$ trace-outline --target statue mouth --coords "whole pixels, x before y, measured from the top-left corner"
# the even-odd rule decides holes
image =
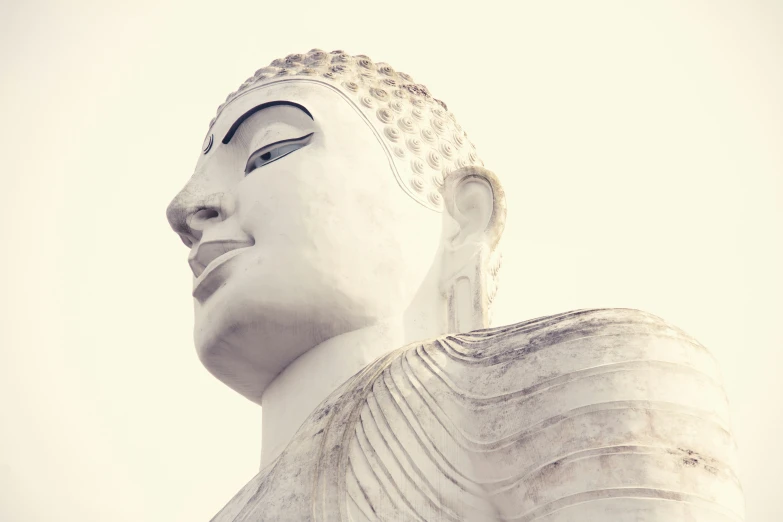
[[[218,241],[210,241],[200,244],[189,258],[189,263],[194,274],[195,278],[193,292],[193,296],[201,302],[210,295],[222,284],[226,277],[219,274],[225,271],[217,270],[229,261],[254,245],[253,240],[236,240]]]
[[[188,259],[188,262],[194,275],[197,279],[213,265],[218,260],[228,253],[237,249],[249,247],[254,245],[254,241],[250,238],[238,240],[213,240],[201,242],[192,252]]]

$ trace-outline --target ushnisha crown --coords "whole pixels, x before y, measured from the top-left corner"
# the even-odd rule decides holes
[[[470,165],[483,166],[474,146],[445,104],[433,97],[424,85],[416,84],[409,75],[396,71],[386,63],[374,63],[365,55],[351,56],[339,50],[328,53],[316,48],[305,54],[292,54],[282,59],[276,59],[249,78],[218,107],[218,115],[224,106],[251,88],[295,77],[327,82],[338,88],[361,112],[373,125],[391,160],[398,181],[407,194],[426,207],[436,211],[443,211],[443,202],[440,190],[443,186],[445,176],[456,169]],[[214,123],[214,118],[210,123],[210,129]]]

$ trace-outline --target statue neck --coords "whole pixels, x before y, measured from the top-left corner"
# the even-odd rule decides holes
[[[347,380],[372,362],[386,354],[409,343],[443,334],[443,320],[418,313],[413,317],[407,316],[386,320],[373,325],[336,336],[316,346],[295,360],[272,381],[263,394],[262,401],[263,422],[262,430],[261,468],[274,461],[283,451],[298,429],[319,404]]]
[[[420,288],[407,310],[399,316],[387,318],[372,325],[335,336],[317,345],[299,357],[274,378],[263,393],[261,401],[263,415],[262,432],[261,468],[274,461],[283,451],[310,414],[341,385],[372,362],[394,350],[415,342],[434,338],[449,333],[459,333],[484,327],[487,321],[483,294],[484,282],[476,277],[480,263],[462,259],[459,265],[462,269],[447,276],[444,284],[441,273],[441,262],[433,263],[432,273]],[[466,285],[457,284],[458,280]]]

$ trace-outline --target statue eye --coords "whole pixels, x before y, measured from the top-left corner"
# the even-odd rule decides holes
[[[253,153],[248,160],[245,170],[245,176],[254,170],[284,157],[309,144],[310,140],[314,132],[300,138],[280,141],[264,147]]]

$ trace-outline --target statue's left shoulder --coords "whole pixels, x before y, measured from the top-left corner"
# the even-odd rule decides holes
[[[460,389],[471,395],[484,396],[497,396],[513,390],[527,389],[534,386],[556,386],[578,380],[588,384],[599,374],[659,371],[668,376],[687,373],[694,379],[708,378],[719,383],[720,375],[717,362],[707,349],[683,331],[652,314],[632,309],[594,309],[573,311],[494,328],[478,330],[469,333],[445,336],[419,350],[427,357],[426,363],[445,378],[454,379]]]
[[[343,507],[354,520],[432,520],[446,518],[457,521],[536,520],[743,520],[743,497],[735,472],[735,446],[729,430],[728,409],[715,360],[698,342],[654,315],[634,310],[612,309],[575,311],[506,326],[441,337],[402,348],[368,371],[355,408],[338,408],[355,421],[338,421],[337,426],[349,426],[340,449],[345,468],[323,499],[343,498]]]
[[[578,310],[529,320],[513,324],[445,337],[444,340],[451,340],[466,348],[465,354],[488,361],[487,357],[520,357],[566,344],[569,348],[577,346],[583,351],[587,348],[584,343],[597,344],[590,339],[603,338],[607,341],[616,340],[622,345],[634,346],[648,342],[654,344],[662,340],[690,343],[699,351],[707,351],[698,342],[681,330],[653,314],[634,309],[615,308],[603,309]]]
[[[730,433],[729,410],[716,360],[699,342],[655,315],[632,309],[600,309],[569,312],[500,327],[446,336],[408,351],[391,372],[398,377],[405,376],[413,395],[409,402],[424,407],[416,418],[437,453],[452,457],[438,469],[448,470],[440,480],[470,477],[470,483],[484,485],[478,498],[484,498],[507,519],[527,520],[558,512],[559,519],[605,519],[606,509],[617,513],[617,520],[630,520],[652,512],[662,520],[695,519],[720,512],[727,520],[741,520],[744,508],[742,492],[736,474],[736,446]],[[407,385],[399,378],[401,391]]]

